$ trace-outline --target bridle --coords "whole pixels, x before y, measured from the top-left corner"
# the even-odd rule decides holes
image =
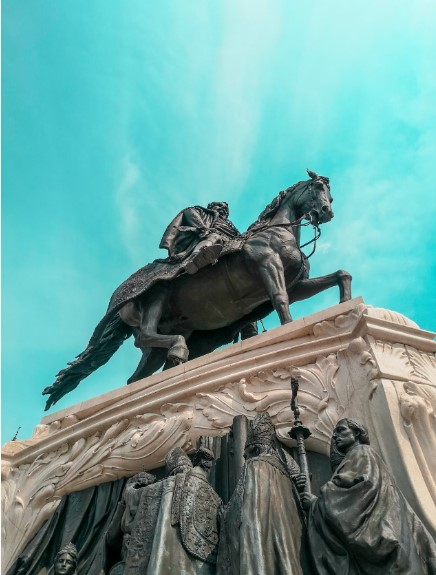
[[[297,246],[301,253],[303,248],[313,243],[313,248],[310,254],[307,256],[303,253],[304,258],[308,259],[315,253],[317,241],[321,235],[321,230],[318,223],[313,223],[313,217],[312,212],[314,211],[315,201],[315,184],[317,180],[311,180],[301,191],[295,201],[296,204],[303,194],[307,193],[309,187],[310,199],[310,209],[307,211],[299,218],[293,222],[272,224],[268,222],[254,231],[255,234],[267,228],[279,227],[290,228],[300,228],[312,225],[314,236],[313,238],[302,245]],[[303,219],[308,221],[303,223]]]

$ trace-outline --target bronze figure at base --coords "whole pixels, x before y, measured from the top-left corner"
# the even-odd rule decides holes
[[[249,430],[245,450],[246,461],[235,491],[225,509],[224,520],[221,528],[217,567],[217,575],[238,575],[242,574],[271,575],[305,575],[311,573],[309,561],[305,558],[304,525],[298,497],[291,478],[299,473],[299,466],[292,460],[285,460],[279,454],[275,430],[268,413],[256,415]]]
[[[380,456],[370,447],[368,434],[364,426],[349,419],[342,419],[337,423],[332,440],[333,461],[336,467],[332,479],[323,486],[319,497],[306,493],[302,494],[303,505],[308,510],[308,535],[313,561],[317,575],[345,574],[354,575],[436,575],[436,547],[435,543],[398,488]],[[305,478],[300,477],[297,481],[304,486]]]
[[[166,455],[166,478],[141,489],[139,501],[135,500],[131,509],[127,506],[123,518],[122,525],[124,536],[122,560],[111,569],[110,575],[200,575],[213,575],[215,571],[216,556],[218,541],[218,517],[221,507],[221,501],[207,481],[207,461],[213,460],[213,455],[204,451],[198,455],[199,465],[194,467],[190,458],[177,446]]]
[[[55,558],[55,562],[53,568],[53,575],[78,575],[77,568],[77,550],[74,544],[69,543],[58,552]]]

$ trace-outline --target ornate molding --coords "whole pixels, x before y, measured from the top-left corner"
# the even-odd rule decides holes
[[[436,385],[420,384],[410,381],[403,384],[403,392],[399,396],[399,402],[403,425],[409,439],[412,450],[430,495],[436,505],[436,459],[435,455],[436,441]]]
[[[367,398],[371,400],[373,395],[377,388],[378,384],[377,380],[375,379],[379,374],[377,364],[370,350],[371,348],[363,337],[358,337],[351,341],[346,351],[347,355],[352,358],[353,358],[355,367],[359,367],[363,372],[359,378],[355,378],[354,388],[360,387],[361,388],[369,386]]]
[[[397,379],[402,381],[406,381],[413,377],[413,368],[408,354],[407,354],[405,345],[401,343],[396,343],[379,340],[371,340],[371,347],[377,362],[380,372],[380,376],[389,379]]]
[[[364,307],[366,307],[365,315],[372,317],[378,318],[393,323],[400,325],[419,329],[419,326],[414,322],[405,316],[397,312],[388,309],[375,307],[368,305]]]
[[[176,444],[190,450],[199,435],[222,435],[228,430],[235,415],[243,414],[252,417],[258,412],[269,410],[282,441],[292,443],[287,434],[293,418],[290,408],[290,374],[300,377],[299,401],[303,421],[314,433],[308,441],[308,448],[328,454],[331,433],[336,422],[342,416],[358,417],[365,423],[370,422],[373,397],[377,382],[387,378],[397,385],[418,384],[419,393],[403,387],[400,402],[406,432],[413,432],[420,442],[425,430],[418,427],[417,414],[428,399],[422,394],[436,379],[435,345],[432,333],[419,330],[411,321],[397,313],[366,306],[357,298],[200,358],[45,417],[36,428],[30,440],[9,443],[3,449],[3,521],[6,566],[55,508],[63,494],[160,466],[167,451]],[[435,421],[433,407],[424,424],[429,427]]]
[[[350,388],[348,384],[338,386],[335,379],[339,368],[336,354],[331,354],[326,357],[318,357],[315,363],[302,367],[290,366],[276,370],[261,372],[228,385],[214,393],[198,393],[195,406],[214,428],[225,430],[229,428],[235,415],[243,415],[253,418],[256,413],[265,411],[269,412],[276,427],[279,439],[287,443],[291,443],[288,434],[293,417],[290,407],[291,390],[290,386],[291,374],[300,379],[299,403],[302,419],[312,432],[311,443],[322,442],[325,451],[330,443],[330,437],[336,422],[345,411],[350,395]]]
[[[405,350],[409,359],[412,370],[412,379],[417,382],[434,386],[436,386],[436,355],[433,353],[425,353],[410,346],[405,346]]]
[[[309,366],[296,369],[295,374],[299,379],[302,392],[299,399],[302,421],[312,432],[312,439],[316,439],[329,446],[332,433],[336,422],[344,413],[350,398],[350,387],[348,383],[337,386],[336,378],[339,368],[336,354],[331,354],[327,357],[317,358],[316,363]]]
[[[327,320],[317,323],[313,326],[313,333],[316,338],[323,337],[337,336],[338,334],[350,331],[355,327],[359,319],[366,309],[366,304],[361,303],[353,310],[345,314],[339,315],[331,320]]]
[[[187,451],[193,448],[189,432],[192,424],[193,413],[189,408],[173,405],[162,407],[161,414],[149,414],[139,415],[130,420],[124,419],[112,425],[105,430],[79,439],[70,445],[67,441],[57,449],[40,455],[30,464],[24,464],[16,468],[6,464],[3,469],[4,479],[2,486],[2,511],[5,518],[3,525],[3,570],[7,569],[13,559],[53,512],[64,494],[80,490],[125,476],[130,476],[140,471],[152,469],[162,465],[165,455],[172,447],[179,445]]]
[[[436,357],[434,353],[430,353],[402,343],[396,343],[370,338],[372,350],[379,366],[381,377],[401,381],[412,381],[425,384],[436,385]]]

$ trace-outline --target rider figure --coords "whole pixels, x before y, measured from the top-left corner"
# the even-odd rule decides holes
[[[216,262],[226,242],[240,235],[239,231],[228,218],[229,214],[228,204],[224,202],[212,202],[205,208],[197,206],[187,208],[179,213],[168,226],[160,243],[160,247],[168,250],[170,258],[176,261],[181,261],[189,258],[186,267],[187,274],[193,274],[205,266]]]

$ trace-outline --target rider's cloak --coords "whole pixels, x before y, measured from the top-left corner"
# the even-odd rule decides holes
[[[161,240],[159,247],[168,250],[170,257],[183,260],[191,254],[195,247],[201,240],[206,239],[209,234],[214,232],[221,236],[224,241],[230,239],[234,238],[240,235],[237,229],[229,219],[223,219],[217,211],[199,206],[194,206],[182,210],[171,222],[168,226]]]

